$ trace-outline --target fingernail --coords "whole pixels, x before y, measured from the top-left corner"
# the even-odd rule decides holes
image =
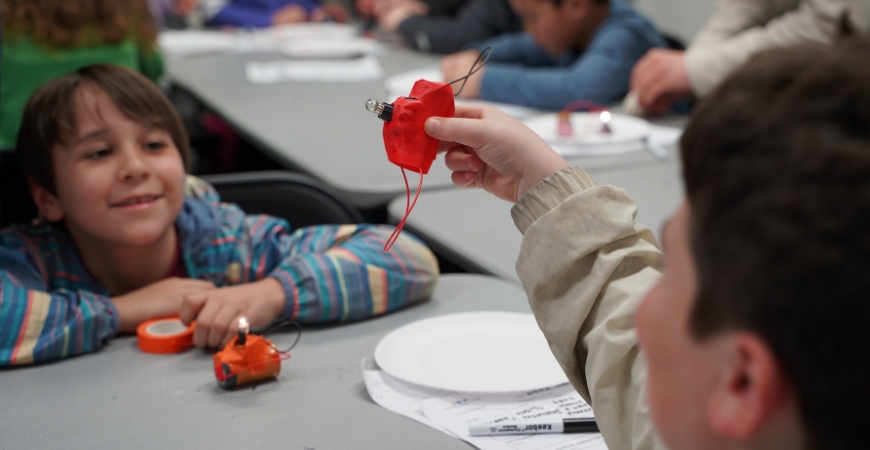
[[[440,124],[439,120],[435,118],[430,118],[426,123],[427,130],[428,134],[432,135],[432,136],[436,135]]]

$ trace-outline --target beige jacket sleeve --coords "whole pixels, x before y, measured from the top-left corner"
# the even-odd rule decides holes
[[[611,186],[599,186],[581,169],[572,167],[553,174],[525,194],[512,209],[514,221],[524,236],[517,268],[537,321],[545,335],[554,354],[574,387],[592,406],[609,450],[638,450],[663,449],[654,434],[649,418],[644,390],[645,366],[639,350],[633,315],[641,298],[659,276],[661,256],[653,235],[648,229],[634,223],[636,206],[625,190]]]
[[[699,97],[707,94],[752,55],[765,49],[806,41],[824,43],[831,43],[838,31],[839,20],[844,11],[848,10],[851,21],[861,30],[867,30],[870,20],[870,0],[719,0],[715,11],[710,20],[688,49],[686,55],[686,67],[693,92]]]

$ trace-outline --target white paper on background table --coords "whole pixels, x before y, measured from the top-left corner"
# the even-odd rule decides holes
[[[564,450],[608,450],[600,433],[580,433],[486,436],[472,436],[468,434],[468,425],[480,421],[490,421],[503,418],[538,417],[556,418],[591,417],[591,409],[569,384],[534,391],[508,394],[470,394],[422,387],[401,381],[380,370],[364,369],[364,359],[363,364],[363,377],[370,396],[378,404],[386,409],[463,440],[483,450],[541,450],[558,448]]]
[[[387,101],[390,102],[401,96],[408,96],[413,86],[416,81],[422,79],[435,82],[444,82],[443,75],[438,66],[430,66],[424,68],[413,70],[388,77],[385,82],[385,87],[388,94]],[[527,118],[542,114],[543,111],[531,108],[520,106],[482,100],[455,99],[455,105],[461,105],[478,104],[496,107],[514,118],[521,119]],[[453,85],[454,90],[459,89],[461,81]]]
[[[646,150],[648,145],[660,148],[675,144],[683,131],[677,128],[654,125],[641,118],[619,113],[611,113],[611,119],[609,123],[610,133],[601,132],[603,125],[599,113],[573,112],[570,117],[573,133],[570,137],[558,135],[558,114],[552,113],[523,120],[525,124],[547,142],[559,154],[565,156],[597,156],[616,155],[629,152]]]
[[[158,40],[160,49],[170,57],[177,58],[223,53],[268,53],[281,52],[291,57],[300,58],[346,58],[383,53],[385,48],[372,39],[361,37],[357,27],[346,24],[324,23],[304,23],[300,24],[278,26],[255,30],[239,29],[231,31],[199,30],[170,30],[161,32]]]
[[[383,77],[383,70],[376,57],[370,56],[362,58],[349,60],[289,60],[267,61],[251,61],[246,64],[246,76],[248,81],[255,84],[270,84],[282,82],[355,82],[376,80]]]
[[[500,311],[478,311],[442,315],[417,321],[394,330],[379,342],[374,352],[375,360],[381,369],[394,377],[420,386],[466,392],[490,392],[497,393],[526,391],[550,387],[566,383],[567,378],[552,353],[532,314]]]

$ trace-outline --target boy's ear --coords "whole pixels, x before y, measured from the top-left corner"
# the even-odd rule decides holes
[[[765,427],[782,414],[786,408],[794,408],[796,404],[792,385],[770,348],[760,336],[750,333],[735,333],[728,337],[729,341],[731,357],[722,367],[721,377],[712,394],[707,406],[707,419],[709,427],[715,435],[729,440],[746,441],[758,437]]]
[[[49,221],[54,222],[62,220],[64,216],[64,212],[62,207],[56,196],[38,183],[30,175],[28,182],[31,195],[37,208],[43,217]]]

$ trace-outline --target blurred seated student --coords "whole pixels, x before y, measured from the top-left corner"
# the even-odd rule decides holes
[[[569,165],[530,129],[493,107],[458,106],[456,118],[433,118],[426,122],[427,134],[439,139],[456,186],[481,188],[513,203],[513,221],[524,235],[517,268],[537,320],[553,352],[574,387],[590,403],[609,450],[712,450],[716,449],[843,450],[866,448],[866,405],[870,402],[869,365],[866,348],[870,315],[870,147],[870,41],[866,38],[829,46],[810,43],[761,52],[733,74],[696,107],[680,142],[686,198],[662,230],[663,253],[650,230],[634,221],[637,207],[623,188],[597,185],[584,170]]]
[[[320,22],[329,19],[339,22],[346,22],[348,18],[346,10],[341,6],[333,2],[322,5],[315,0],[199,0],[204,10],[207,25],[214,26],[232,26],[244,28],[263,28],[275,25],[284,25],[311,21]]]
[[[184,18],[199,6],[199,0],[149,0],[152,15],[158,28],[162,29],[168,27],[185,28]]]
[[[770,48],[802,42],[830,43],[836,38],[839,22],[844,19],[865,31],[870,23],[870,0],[720,0],[712,17],[686,51],[655,49],[643,57],[632,72],[631,89],[641,111],[652,114],[662,114],[674,102],[694,96],[700,99],[708,94],[732,72],[757,52]]]
[[[46,81],[84,66],[103,63],[121,65],[141,72],[153,80],[157,79],[163,72],[162,59],[156,49],[156,29],[146,0],[0,0],[3,24],[2,60],[0,64],[0,149],[13,149],[25,104],[33,92]]]
[[[583,99],[599,104],[611,103],[623,97],[627,93],[631,70],[637,60],[651,48],[665,46],[665,40],[648,20],[629,6],[616,0],[511,0],[512,8],[522,20],[526,33],[506,34],[478,45],[478,49],[447,56],[442,60],[442,69],[446,81],[451,81],[467,74],[481,49],[492,46],[493,52],[488,64],[468,81],[459,98],[473,98],[559,111],[572,101]]]
[[[428,298],[439,275],[436,257],[417,239],[404,232],[389,252],[382,250],[394,227],[370,225],[323,225],[292,230],[284,220],[262,215],[247,215],[235,205],[222,203],[211,185],[184,173],[189,151],[184,129],[171,105],[147,78],[119,66],[89,66],[49,82],[37,91],[27,105],[16,151],[41,216],[29,225],[14,225],[0,232],[0,360],[1,366],[27,364],[94,352],[119,333],[129,333],[147,319],[178,315],[186,323],[196,319],[195,346],[220,347],[230,340],[239,318],[245,316],[253,326],[264,326],[280,318],[307,323],[346,322],[383,314]]]
[[[458,52],[471,45],[502,34],[521,31],[523,22],[511,10],[508,0],[468,0],[453,14],[440,14],[429,7],[428,3],[417,0],[378,0],[375,5],[375,14],[379,26],[387,31],[397,33],[407,45],[419,51],[444,54]]]

